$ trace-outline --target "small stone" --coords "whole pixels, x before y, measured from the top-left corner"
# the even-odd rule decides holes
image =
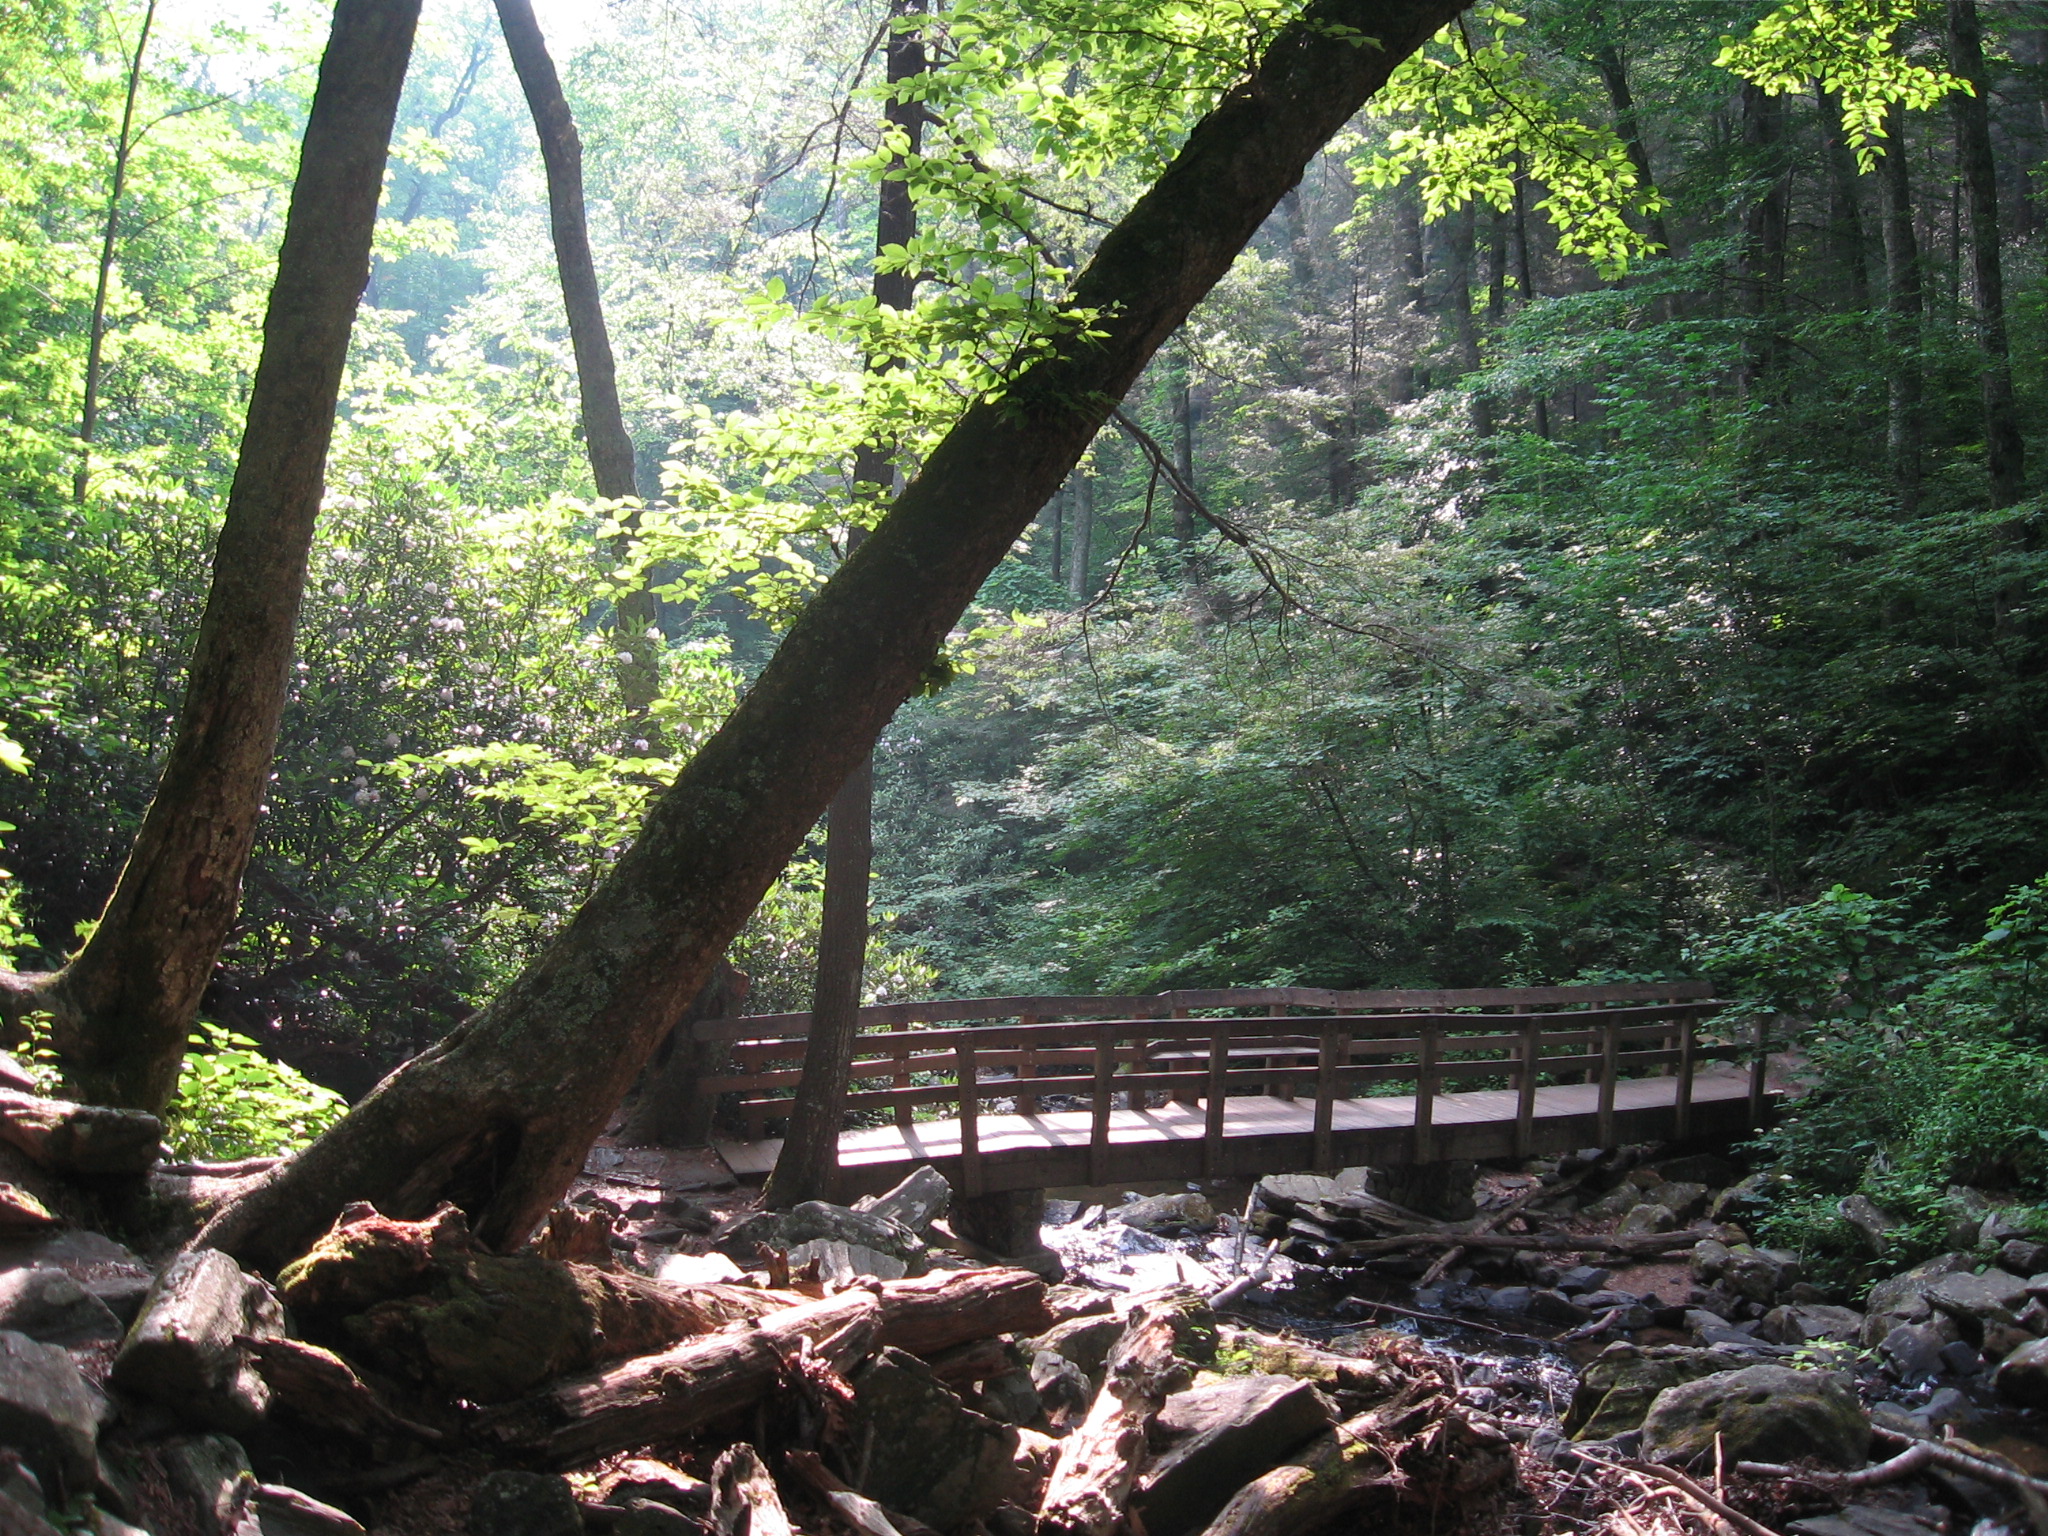
[[[1980,1340],[1987,1322],[2017,1323],[2017,1315],[2028,1299],[2027,1281],[1998,1269],[1980,1275],[1960,1272],[1937,1277],[1925,1290],[1926,1301],[1933,1307],[1956,1320],[1967,1340]]]
[[[1943,1387],[1931,1395],[1927,1403],[1918,1410],[1917,1416],[1933,1427],[1969,1422],[1977,1416],[1975,1407],[1966,1393],[1956,1387]]]
[[[1778,1307],[1769,1312],[1758,1327],[1758,1337],[1774,1343],[1795,1346],[1821,1342],[1854,1343],[1860,1335],[1864,1319],[1862,1314],[1843,1307],[1805,1304]]]
[[[1579,1265],[1564,1271],[1557,1279],[1555,1287],[1569,1296],[1583,1292],[1596,1291],[1605,1286],[1611,1275],[1609,1270],[1583,1265]]]
[[[472,1536],[580,1536],[584,1528],[581,1513],[570,1485],[564,1477],[520,1471],[496,1471],[485,1476],[473,1490],[467,1527]]]
[[[1506,1316],[1519,1316],[1529,1312],[1533,1294],[1532,1288],[1525,1286],[1509,1286],[1500,1288],[1490,1293],[1487,1300],[1488,1310]]]
[[[1569,1326],[1585,1322],[1597,1308],[1593,1303],[1580,1304],[1565,1296],[1560,1290],[1538,1289],[1530,1292],[1526,1310],[1530,1316],[1547,1323]]]
[[[69,1353],[61,1347],[40,1343],[19,1332],[0,1332],[0,1443],[18,1449],[46,1490],[90,1490],[97,1472],[95,1444],[104,1403],[86,1383]]]
[[[1899,1219],[1881,1208],[1864,1195],[1854,1194],[1838,1202],[1837,1210],[1845,1222],[1857,1232],[1861,1248],[1870,1258],[1880,1258],[1888,1248],[1891,1233],[1901,1225]]]
[[[2048,1339],[2038,1339],[2020,1346],[2005,1357],[1993,1375],[1993,1387],[2007,1401],[2023,1407],[2034,1408],[2048,1407]]]
[[[1680,1223],[1675,1213],[1663,1204],[1646,1202],[1631,1207],[1616,1226],[1617,1235],[1622,1236],[1659,1234],[1676,1230]]]
[[[113,1311],[65,1271],[48,1266],[0,1273],[0,1328],[20,1332],[45,1343],[70,1345],[119,1339],[125,1330]]]
[[[1901,1324],[1885,1336],[1878,1348],[1888,1368],[1903,1385],[1914,1385],[1934,1375],[1941,1367],[1941,1351],[1948,1342],[1939,1331],[1924,1324]]]
[[[1958,1340],[1944,1346],[1940,1352],[1940,1359],[1943,1369],[1953,1374],[1963,1376],[1974,1375],[1982,1369],[1983,1362],[1978,1350],[1966,1342]]]
[[[2004,1242],[2000,1247],[1999,1262],[2002,1267],[2020,1276],[2032,1276],[2048,1268],[2048,1243],[2026,1238],[2013,1238]]]
[[[1215,1211],[1208,1201],[1196,1192],[1153,1196],[1132,1202],[1111,1211],[1111,1218],[1129,1227],[1157,1234],[1211,1231],[1215,1223]]]

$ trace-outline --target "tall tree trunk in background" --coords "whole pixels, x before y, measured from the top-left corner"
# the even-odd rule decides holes
[[[1782,153],[1782,111],[1777,101],[1754,84],[1745,84],[1742,93],[1742,138],[1750,176],[1762,185],[1745,210],[1738,267],[1742,301],[1754,322],[1737,386],[1745,399],[1753,397],[1764,380],[1776,371],[1779,343],[1777,332],[1783,309],[1789,217],[1789,203]]]
[[[1393,207],[1403,282],[1399,291],[1399,313],[1419,319],[1427,313],[1427,253],[1419,190],[1410,182],[1405,182],[1394,192]],[[1407,403],[1418,399],[1426,387],[1409,348],[1421,345],[1420,325],[1412,344],[1403,333],[1389,391],[1396,403]]]
[[[121,204],[135,139],[133,125],[148,43],[157,7],[156,0],[150,0],[144,12],[128,73],[122,119],[117,138],[93,304],[90,319],[79,433],[79,462],[74,474],[74,501],[82,505],[87,495],[99,410],[99,390],[103,364],[107,305],[118,240]]]
[[[1310,160],[1407,57],[1460,11],[1460,0],[1312,0],[1299,19],[1277,31],[1247,80],[1194,127],[1173,161],[1102,242],[1071,290],[1071,302],[1101,316],[1086,336],[1059,336],[996,397],[968,405],[864,544],[808,603],[733,714],[651,806],[638,838],[542,955],[479,1013],[384,1080],[337,1126],[225,1207],[196,1240],[268,1266],[296,1256],[347,1200],[370,1199],[394,1215],[420,1215],[445,1198],[460,1203],[487,1244],[519,1243],[576,1174],[592,1141],[673,1019],[919,679],[982,583],[1087,450],[1113,407],[1242,251]]]
[[[1517,280],[1522,294],[1521,307],[1525,309],[1536,301],[1537,293],[1530,247],[1529,223],[1527,216],[1527,177],[1518,171],[1514,179],[1512,208],[1514,241],[1517,263]],[[1537,435],[1547,440],[1551,435],[1548,397],[1539,391],[1532,395],[1532,411],[1533,425]]]
[[[1046,505],[1051,516],[1048,565],[1050,577],[1057,582],[1063,579],[1065,568],[1063,538],[1068,488],[1063,486]]]
[[[580,138],[529,0],[495,0],[501,27],[533,120],[546,173],[552,238],[577,372],[581,422],[597,495],[609,501],[636,495],[635,450],[624,423],[615,366],[588,234]],[[658,600],[645,580],[616,597],[612,635],[623,701],[633,717],[632,727],[655,753],[663,749],[651,710],[659,691]],[[630,557],[630,534],[614,542],[614,555],[622,562]]]
[[[1326,311],[1323,286],[1316,267],[1311,227],[1297,187],[1289,190],[1280,207],[1288,230],[1289,269],[1295,296],[1295,324],[1302,357],[1301,375],[1305,393],[1335,400],[1315,411],[1315,424],[1322,435],[1326,485],[1333,512],[1350,504],[1354,488],[1355,425],[1349,374],[1336,364],[1330,340],[1332,329]]]
[[[1845,135],[1839,96],[1824,90],[1817,92],[1817,103],[1828,171],[1829,201],[1827,244],[1831,262],[1843,287],[1841,307],[1860,315],[1870,308],[1870,289],[1862,206],[1855,157]]]
[[[785,1139],[763,1193],[764,1202],[777,1209],[832,1195],[838,1167],[838,1143],[858,1031],[858,1013],[869,935],[873,786],[872,755],[864,755],[832,798],[827,816],[825,874],[810,1032]],[[926,0],[891,0],[891,28],[886,43],[886,81],[900,88],[928,68],[922,35],[910,24],[924,13]],[[919,225],[909,182],[886,174],[879,183],[875,251],[914,241]],[[894,465],[887,447],[872,444],[857,453],[853,474],[855,494],[860,501],[886,501],[893,483]],[[919,153],[924,115],[921,103],[899,90],[885,106],[885,121],[907,137],[906,154]],[[900,311],[912,308],[916,280],[913,272],[876,271],[871,289],[879,305]],[[863,541],[860,529],[848,533],[849,560]],[[890,359],[870,359],[871,368],[896,367]]]
[[[293,656],[293,638],[323,485],[336,401],[357,302],[364,287],[385,159],[418,15],[419,0],[339,0],[311,107],[242,440],[174,741],[157,789],[112,897],[91,937],[65,969],[42,978],[0,973],[0,1004],[12,1018],[39,1007],[54,1015],[53,1040],[75,1092],[94,1101],[160,1110],[175,1088],[192,1020],[233,922],[267,782]]]
[[[1989,88],[1976,0],[1947,0],[1948,46],[1952,71],[1971,85],[1971,93],[1953,93],[1950,99],[1956,125],[1959,172],[1968,203],[1971,265],[1979,341],[1983,354],[1981,385],[1987,468],[1993,507],[2011,506],[2025,495],[2024,449],[2015,399],[2005,313],[1996,166],[1989,128]]]
[[[1887,455],[1901,511],[1911,516],[1918,508],[1921,493],[1924,429],[1922,342],[1923,282],[1916,227],[1904,109],[1895,105],[1886,114],[1886,149],[1879,166],[1883,205],[1888,363]]]
[[[1093,478],[1082,468],[1076,471],[1071,482],[1074,504],[1073,530],[1069,544],[1066,580],[1069,592],[1075,600],[1082,601],[1090,596],[1091,559],[1096,507]]]
[[[1469,375],[1480,370],[1483,362],[1473,308],[1473,293],[1476,281],[1477,204],[1469,201],[1452,217],[1450,228],[1451,263],[1447,301],[1450,307],[1462,374]],[[1480,437],[1490,437],[1495,429],[1492,401],[1477,391],[1469,396],[1469,411],[1473,432]]]
[[[1610,33],[1611,20],[1603,8],[1595,13],[1603,32],[1593,57],[1608,96],[1616,134],[1622,141],[1644,191],[1654,196],[1658,187],[1640,122],[1640,117],[1625,63]],[[1670,232],[1661,210],[1646,215],[1645,228],[1652,241],[1665,253],[1673,254]]]
[[[1191,376],[1192,366],[1187,337],[1183,334],[1180,345],[1174,349],[1168,385],[1174,430],[1172,441],[1175,467],[1182,485],[1194,485],[1193,456],[1195,413]],[[1186,561],[1185,547],[1194,537],[1196,516],[1193,503],[1176,488],[1172,497],[1171,524],[1173,538],[1183,549],[1182,560]]]

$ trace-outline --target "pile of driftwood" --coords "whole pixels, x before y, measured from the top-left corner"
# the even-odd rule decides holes
[[[1200,1297],[1186,1290],[1133,1298],[1054,1286],[1019,1268],[961,1267],[904,1279],[828,1281],[774,1267],[744,1280],[675,1285],[617,1268],[568,1209],[533,1249],[508,1256],[478,1249],[453,1206],[417,1223],[356,1206],[271,1288],[216,1253],[185,1254],[163,1272],[113,1372],[116,1391],[240,1435],[273,1487],[292,1482],[384,1529],[430,1529],[393,1514],[425,1485],[464,1489],[469,1530],[538,1536],[579,1531],[774,1536],[799,1530],[889,1536],[980,1530],[999,1536],[1103,1536],[1122,1528],[1154,1536],[1280,1536],[1359,1510],[1396,1527],[1485,1530],[1516,1480],[1513,1449],[1497,1425],[1459,1406],[1453,1366],[1398,1335],[1370,1334],[1355,1357],[1222,1329]]]

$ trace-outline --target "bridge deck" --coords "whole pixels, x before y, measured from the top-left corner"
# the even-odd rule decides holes
[[[1311,1101],[1242,1094],[1224,1099],[1222,1152],[1207,1144],[1205,1105],[1174,1102],[1147,1108],[1110,1110],[1106,1149],[1094,1137],[1090,1110],[978,1115],[974,1125],[983,1191],[1201,1177],[1251,1176],[1316,1167],[1316,1105]],[[963,1134],[958,1118],[854,1130],[840,1137],[841,1200],[886,1189],[916,1164],[930,1162],[958,1184]],[[1509,1089],[1435,1094],[1427,1150],[1436,1158],[1501,1158],[1518,1152],[1518,1093]],[[1330,1166],[1417,1161],[1416,1097],[1337,1098],[1331,1106]],[[1595,1144],[1602,1126],[1598,1082],[1537,1088],[1525,1150],[1552,1153]],[[1616,1140],[1669,1139],[1675,1132],[1679,1078],[1668,1076],[1614,1082],[1611,1132]],[[1695,1137],[1737,1137],[1750,1126],[1750,1075],[1726,1065],[1693,1075],[1689,1130]],[[779,1139],[719,1143],[717,1149],[740,1178],[765,1178],[781,1145]]]

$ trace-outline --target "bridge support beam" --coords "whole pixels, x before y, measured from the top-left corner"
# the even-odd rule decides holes
[[[1064,1266],[1059,1256],[1044,1244],[1041,1233],[1046,1193],[1041,1187],[974,1195],[956,1194],[950,1206],[950,1223],[956,1236],[994,1258],[1035,1272],[1054,1284],[1064,1278]]]

